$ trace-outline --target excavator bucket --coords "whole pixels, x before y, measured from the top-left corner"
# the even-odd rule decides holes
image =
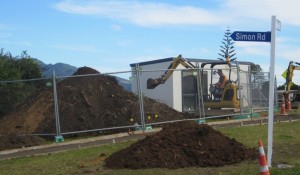
[[[153,89],[160,84],[161,84],[161,80],[160,82],[159,79],[155,79],[149,78],[147,81],[147,89]]]

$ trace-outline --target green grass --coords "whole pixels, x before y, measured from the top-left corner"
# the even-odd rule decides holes
[[[45,174],[49,175],[82,174],[96,174],[128,175],[137,175],[160,174],[165,175],[169,174],[176,175],[186,174],[197,175],[231,175],[235,174],[240,175],[253,175],[259,174],[260,168],[257,160],[253,161],[248,161],[237,164],[215,168],[188,168],[172,170],[164,169],[151,169],[131,170],[127,169],[117,170],[111,170],[103,167],[103,162],[105,157],[116,151],[122,149],[131,145],[134,141],[125,142],[89,148],[83,148],[69,151],[46,155],[21,158],[0,161],[0,175],[25,175]],[[272,175],[293,175],[300,174],[300,122],[294,122],[290,123],[280,123],[274,125],[274,132],[272,168],[270,170]],[[262,138],[266,154],[267,142],[267,125],[261,126],[249,126],[230,128],[219,128],[219,130],[226,135],[250,147],[257,147],[257,141]],[[277,168],[277,164],[286,164],[294,166],[291,168],[281,169]],[[106,156],[99,156],[104,153]]]

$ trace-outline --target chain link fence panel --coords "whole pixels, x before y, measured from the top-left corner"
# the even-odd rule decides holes
[[[268,110],[269,102],[269,73],[267,72],[251,72],[250,77],[250,81],[249,85],[251,89],[251,93],[252,105],[253,110]],[[276,81],[274,87],[275,87],[274,102],[275,107],[277,107],[278,102],[277,99],[278,99],[277,94],[278,96],[276,88],[277,86]]]
[[[0,92],[1,96],[0,101],[0,108],[1,113],[0,118],[2,121],[1,134],[9,134],[11,133],[35,135],[46,135],[53,134],[55,130],[55,124],[45,124],[48,122],[44,122],[49,118],[54,118],[53,113],[53,94],[52,79],[48,79],[37,79],[17,81],[0,81]],[[44,130],[44,125],[51,125],[52,130]]]
[[[130,129],[145,129],[146,126],[156,125],[183,120],[194,120],[199,121],[207,117],[205,106],[205,100],[212,96],[209,87],[210,83],[215,83],[218,79],[211,70],[200,69],[196,68],[192,69],[177,69],[172,72],[167,79],[162,80],[162,76],[170,69],[152,70],[142,70],[138,66],[134,70],[130,71],[101,74],[97,72],[92,73],[78,74],[73,76],[59,77],[55,77],[58,103],[58,116],[56,116],[55,109],[53,87],[53,78],[36,80],[1,82],[0,92],[3,96],[0,101],[1,104],[0,117],[8,117],[8,115],[19,113],[20,121],[26,121],[33,120],[32,124],[14,126],[15,128],[22,127],[18,129],[23,134],[32,134],[57,135],[58,126],[62,135],[74,134],[90,132],[101,133],[108,133],[121,131],[126,131]],[[231,78],[231,82],[238,85],[237,97],[240,101],[242,111],[233,115],[241,115],[248,112],[252,109],[261,109],[268,106],[268,73],[251,73],[237,70],[237,67],[230,70],[224,69],[224,72],[232,72]],[[148,87],[150,78],[159,83],[153,88]],[[130,80],[119,77],[129,77]],[[209,118],[220,116],[217,114]],[[41,123],[39,127],[34,123]],[[59,122],[56,121],[59,116]],[[27,109],[23,107],[27,105]]]

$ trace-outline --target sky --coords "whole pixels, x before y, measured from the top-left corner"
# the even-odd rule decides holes
[[[252,31],[265,32],[271,30],[271,16],[275,15],[281,23],[281,31],[276,31],[275,54],[275,74],[279,85],[285,82],[281,75],[288,66],[289,61],[300,62],[300,0],[294,0],[183,0],[46,0],[0,0],[1,4],[0,17],[0,47],[15,56],[26,50],[29,55],[42,61],[47,64],[64,63],[79,67],[87,66],[95,69],[102,73],[130,71],[130,64],[164,58],[176,57],[180,54],[185,58],[193,58],[218,60],[222,40],[225,32],[228,28],[232,31]],[[252,62],[261,66],[265,72],[270,70],[270,42],[243,42],[239,41],[234,43],[237,60]],[[295,71],[294,82],[300,85],[300,71]]]

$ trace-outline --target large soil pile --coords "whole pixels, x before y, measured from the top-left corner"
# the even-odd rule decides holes
[[[127,148],[113,154],[105,160],[105,166],[109,168],[116,169],[127,168],[131,169],[160,168],[167,168],[171,169],[189,167],[214,167],[237,163],[246,160],[253,160],[257,158],[257,153],[256,149],[251,149],[246,147],[240,143],[223,135],[219,132],[214,130],[208,125],[199,125],[191,121],[186,122],[180,122],[164,127],[163,130],[153,135],[148,136],[144,139],[134,144]]]
[[[72,77],[58,81],[57,86],[57,91],[59,103],[60,128],[62,132],[69,132],[87,130],[106,128],[120,126],[125,126],[132,125],[136,122],[140,123],[139,101],[136,95],[127,91],[121,87],[114,76],[102,75],[96,70],[87,67],[83,67],[73,74],[80,76]],[[56,134],[53,95],[53,89],[51,88],[41,91],[31,97],[26,103],[21,105],[12,112],[1,118],[0,125],[0,135],[17,134]],[[151,116],[151,120],[145,122],[161,121],[188,118],[192,116],[174,110],[166,105],[145,97],[144,104],[145,116]],[[91,76],[82,76],[86,74],[94,74]],[[158,119],[153,117],[158,115]]]

